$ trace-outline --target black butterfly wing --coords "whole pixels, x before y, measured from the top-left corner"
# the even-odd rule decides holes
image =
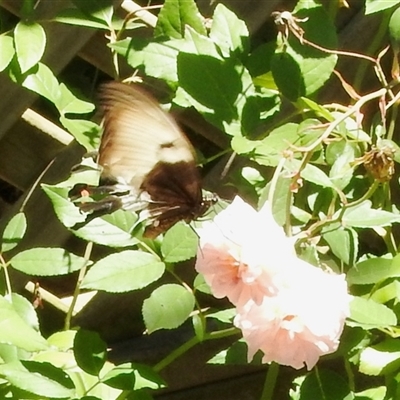
[[[136,86],[132,86],[112,81],[102,87],[99,97],[104,116],[103,131],[99,152],[98,163],[102,168],[100,185],[109,185],[115,183],[115,194],[109,198],[112,203],[109,209],[121,208],[143,210],[149,224],[145,231],[145,236],[154,237],[163,232],[180,220],[191,221],[203,212],[203,203],[199,173],[196,167],[193,148],[172,118],[162,110],[158,104],[147,94]],[[107,202],[103,200],[103,204],[97,205],[103,209]],[[89,203],[86,209],[96,205]],[[119,197],[117,192],[125,194]]]

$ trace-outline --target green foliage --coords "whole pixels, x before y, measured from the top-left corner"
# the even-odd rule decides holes
[[[364,95],[350,82],[339,81],[350,96],[348,104],[323,104],[319,100],[343,53],[338,52],[336,24],[330,17],[335,1],[326,9],[316,1],[299,1],[289,20],[275,20],[279,28],[277,39],[258,45],[252,42],[246,24],[220,2],[209,20],[201,15],[194,0],[166,0],[158,15],[157,26],[146,35],[137,35],[136,29],[148,29],[135,15],[121,19],[111,0],[73,0],[68,7],[55,14],[51,23],[81,26],[100,31],[109,39],[108,48],[116,74],[120,71],[117,54],[132,68],[132,77],[140,76],[162,84],[173,108],[193,108],[209,123],[219,130],[228,144],[220,153],[241,156],[237,168],[226,173],[227,186],[235,186],[240,194],[261,206],[269,198],[275,219],[287,232],[298,234],[296,245],[300,257],[318,266],[346,274],[352,300],[350,317],[338,352],[325,361],[323,369],[316,368],[292,381],[291,399],[396,399],[399,392],[400,360],[399,336],[400,262],[396,229],[400,215],[388,182],[397,184],[393,166],[400,158],[393,131],[396,122],[398,81],[388,82],[377,55],[384,44],[371,56],[356,55],[352,62],[368,63],[369,72],[376,71],[379,87]],[[180,276],[175,264],[194,259],[198,250],[198,236],[184,223],[177,224],[155,241],[143,237],[143,221],[134,213],[121,210],[95,218],[83,214],[68,195],[76,183],[98,184],[99,172],[96,164],[86,159],[67,181],[42,186],[60,222],[73,234],[89,243],[85,254],[77,255],[62,248],[40,247],[22,250],[18,247],[29,228],[23,211],[18,212],[8,223],[1,237],[0,263],[3,275],[0,300],[0,398],[83,399],[151,399],[153,393],[167,385],[157,373],[183,353],[181,347],[154,367],[133,363],[115,365],[107,360],[107,346],[97,333],[82,330],[55,332],[46,339],[41,333],[35,308],[30,302],[13,292],[9,268],[33,276],[60,276],[80,271],[74,299],[83,290],[116,293],[147,289],[141,311],[147,335],[159,330],[176,329],[189,320],[193,328],[193,336],[186,348],[199,342],[238,334],[231,324],[237,310],[204,310],[201,299],[212,293],[201,275],[188,279]],[[101,127],[90,119],[95,106],[58,79],[43,58],[50,39],[40,21],[35,19],[34,1],[25,0],[22,9],[24,17],[13,29],[0,35],[0,72],[21,86],[46,99],[58,113],[59,123],[89,151],[98,148]],[[388,31],[395,54],[398,46],[398,1],[365,0],[365,13],[383,15],[389,7],[393,13],[388,23]],[[210,359],[213,364],[248,364],[244,341],[237,341]],[[93,244],[107,247],[108,255],[93,259],[90,249]],[[347,367],[334,371],[325,367],[336,357]],[[370,237],[379,238],[379,252],[370,245]],[[373,115],[363,118],[365,104]],[[70,324],[72,308],[66,317],[66,327]],[[381,108],[373,106],[378,99]]]

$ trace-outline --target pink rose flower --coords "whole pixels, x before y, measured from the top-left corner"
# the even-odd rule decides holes
[[[325,272],[297,258],[293,260],[293,272],[282,279],[283,285],[275,296],[265,296],[262,304],[258,305],[250,300],[246,305],[237,308],[238,313],[234,321],[235,326],[242,330],[243,336],[248,345],[248,357],[250,361],[259,349],[264,353],[263,362],[274,362],[298,369],[306,365],[308,370],[312,369],[322,355],[336,352],[346,318],[349,314],[349,305],[350,297],[347,292],[347,285],[343,275],[338,275]]]
[[[305,364],[309,370],[315,365],[321,355],[336,351],[349,309],[350,298],[344,276],[325,272],[301,260],[296,256],[293,239],[286,237],[281,227],[276,224],[267,204],[258,212],[238,197],[211,222],[205,223],[199,231],[200,243],[196,264],[197,272],[202,273],[216,298],[227,297],[236,307],[238,313],[234,321],[235,325],[242,330],[243,336],[248,345],[248,357],[250,361],[259,349],[264,353],[263,362],[273,362],[301,369]]]
[[[295,254],[292,240],[285,236],[281,227],[276,224],[266,205],[259,213],[237,196],[229,206],[215,217],[214,221],[206,222],[198,232],[200,239],[200,244],[195,268],[198,272],[203,274],[206,282],[210,286],[215,297],[220,298],[227,297],[234,304],[244,304],[250,299],[260,304],[264,296],[276,292],[276,286],[280,276],[276,273],[286,266],[285,261]]]

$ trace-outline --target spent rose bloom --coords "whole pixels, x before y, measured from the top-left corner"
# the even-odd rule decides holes
[[[315,365],[321,355],[336,351],[343,328],[345,319],[349,315],[349,297],[344,276],[328,273],[299,259],[295,252],[293,240],[285,236],[283,230],[274,222],[268,203],[258,212],[238,197],[211,222],[207,223],[199,230],[200,244],[196,264],[197,271],[203,274],[215,297],[221,298],[226,296],[236,306],[237,312],[234,323],[241,330],[248,345],[248,357],[250,361],[259,349],[264,353],[263,362],[273,362],[301,369],[305,364],[309,370]]]
[[[277,225],[268,209],[268,204],[259,213],[237,196],[229,206],[215,217],[214,221],[206,222],[198,232],[200,239],[200,244],[196,264],[196,270],[203,274],[215,297],[220,298],[227,297],[234,304],[245,304],[250,298],[259,304],[265,295],[276,293],[278,276],[277,272],[286,266],[286,258],[289,262],[295,253],[292,240],[286,237],[281,227]]]

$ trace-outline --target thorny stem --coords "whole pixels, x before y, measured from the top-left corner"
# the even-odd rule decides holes
[[[67,313],[65,320],[65,330],[69,330],[74,310],[78,297],[80,293],[80,289],[81,285],[86,273],[87,268],[90,261],[90,257],[93,247],[93,242],[88,242],[85,250],[84,257],[84,261],[82,266],[79,272],[79,274],[70,306]]]

